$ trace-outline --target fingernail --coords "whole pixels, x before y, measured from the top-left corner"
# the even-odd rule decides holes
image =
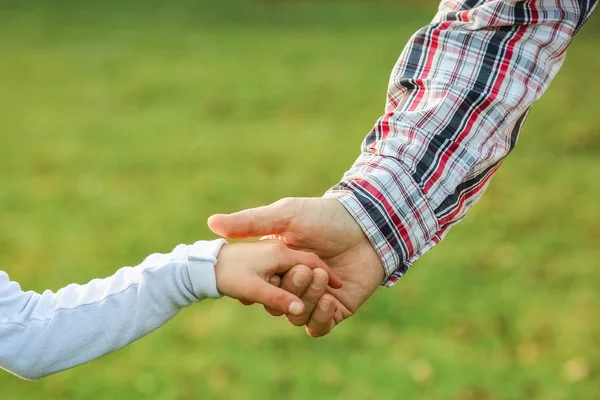
[[[299,315],[302,313],[303,309],[303,307],[301,303],[297,302],[292,302],[290,306],[289,307],[289,313],[293,315]]]
[[[280,286],[281,282],[281,278],[277,275],[274,275],[269,278],[269,283],[272,285],[276,286]]]
[[[292,278],[292,280],[294,284],[297,287],[303,287],[306,283],[305,274],[300,273],[296,273]]]

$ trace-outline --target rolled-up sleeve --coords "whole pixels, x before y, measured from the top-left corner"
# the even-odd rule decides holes
[[[592,13],[597,1],[542,0],[538,1],[481,1],[443,1],[433,22],[413,35],[393,70],[389,84],[385,112],[363,142],[361,155],[339,184],[326,193],[327,197],[337,197],[360,225],[376,250],[386,270],[385,285],[391,286],[403,276],[414,261],[441,240],[452,226],[464,218],[468,209],[478,201],[503,160],[515,146],[530,107],[547,89],[563,63],[566,51],[574,36]]]

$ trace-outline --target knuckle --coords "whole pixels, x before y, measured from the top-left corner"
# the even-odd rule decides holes
[[[302,297],[304,301],[309,303],[314,306],[315,305],[319,302],[324,295],[325,293],[326,288],[325,286],[321,287],[317,287],[315,286],[315,282],[313,281],[312,285],[308,288]]]
[[[304,304],[309,304],[313,306],[318,302],[322,295],[322,293],[318,291],[314,291],[313,289],[309,289],[304,295],[301,299],[306,303]]]
[[[297,198],[287,197],[280,200],[273,204],[277,208],[284,214],[283,218],[287,225],[291,223],[298,211],[300,207],[301,203],[301,199]]]
[[[280,207],[285,208],[289,207],[290,206],[295,202],[294,198],[290,197],[286,197],[279,200],[275,203],[274,204]]]
[[[276,291],[272,296],[271,300],[271,304],[276,308],[279,309],[283,309],[285,305],[285,302],[287,295],[284,291]]]
[[[287,247],[282,240],[274,239],[269,243],[272,248],[274,252],[282,252],[287,249]]]

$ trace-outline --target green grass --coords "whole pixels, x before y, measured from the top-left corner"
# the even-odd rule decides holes
[[[288,196],[318,196],[338,180],[357,155],[360,142],[382,111],[389,72],[408,37],[435,14],[434,1],[419,6],[366,1],[349,4],[339,1],[313,3],[237,1],[149,3],[106,1],[90,6],[80,1],[1,2],[0,8],[0,265],[27,290],[57,289],[69,283],[108,275],[121,266],[135,264],[151,252],[168,251],[178,243],[213,237],[204,224],[209,215],[263,204]],[[33,383],[0,372],[1,400],[54,399],[391,399],[596,399],[600,385],[600,205],[599,23],[596,15],[572,45],[565,67],[545,97],[534,108],[519,144],[495,178],[483,200],[443,243],[421,260],[393,290],[381,289],[356,317],[337,328],[333,335],[318,341],[255,307],[247,309],[230,300],[207,302],[182,312],[172,323],[125,349],[76,369]]]

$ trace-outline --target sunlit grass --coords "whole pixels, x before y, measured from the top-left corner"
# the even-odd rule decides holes
[[[436,6],[403,6],[380,3],[328,3],[242,2],[159,4],[143,7],[138,3],[104,2],[89,10],[76,2],[3,4],[0,14],[0,241],[0,265],[26,289],[41,290],[108,275],[121,266],[135,264],[151,252],[169,250],[177,244],[212,237],[204,222],[211,213],[232,211],[289,196],[318,196],[335,183],[357,155],[361,140],[382,111],[388,74],[408,37],[431,18]],[[330,337],[317,341],[257,308],[245,308],[232,301],[207,302],[185,311],[164,328],[121,352],[34,384],[0,373],[0,399],[196,399],[414,398],[419,399],[594,399],[600,386],[600,273],[597,267],[600,256],[600,136],[598,23],[596,17],[574,42],[565,67],[547,95],[535,106],[516,151],[496,176],[485,198],[439,247],[427,254],[393,290],[381,289],[356,317],[338,328]]]

